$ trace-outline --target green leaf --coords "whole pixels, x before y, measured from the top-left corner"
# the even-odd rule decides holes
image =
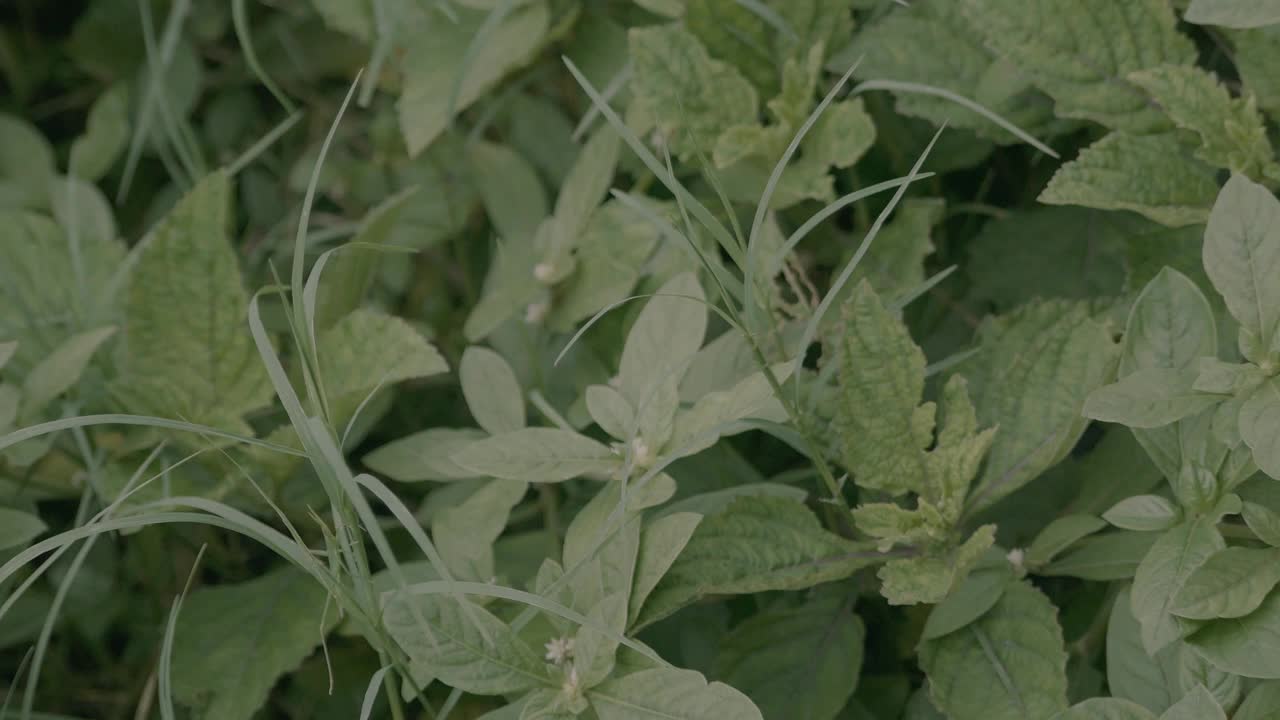
[[[403,319],[371,309],[357,309],[318,337],[321,381],[329,399],[331,414],[340,422],[345,423],[370,393],[378,387],[446,372],[449,367],[442,356],[416,329]]]
[[[0,507],[0,551],[5,551],[26,546],[31,541],[46,531],[47,527],[38,515],[13,508]]]
[[[1238,675],[1225,672],[1215,667],[1204,658],[1183,644],[1175,645],[1179,662],[1178,684],[1177,688],[1186,696],[1199,688],[1207,690],[1211,697],[1223,708],[1230,708],[1238,705],[1243,689],[1243,679]]]
[[[749,376],[727,390],[709,393],[698,399],[691,408],[677,413],[667,446],[672,453],[677,452],[681,455],[690,455],[712,446],[720,437],[738,431],[728,425],[740,420],[757,419],[785,422],[787,415],[762,370]],[[772,372],[779,383],[785,383],[790,375],[791,363],[773,366]]]
[[[1227,32],[1235,47],[1234,62],[1246,89],[1257,97],[1258,103],[1262,108],[1273,115],[1280,111],[1280,79],[1271,70],[1280,59],[1280,27],[1273,26],[1266,28]]]
[[[863,659],[863,646],[866,634],[862,621],[852,612],[852,603],[839,592],[827,592],[799,607],[765,610],[738,625],[722,640],[712,675],[745,692],[765,718],[793,718],[797,720],[817,720],[836,717],[857,686]]]
[[[429,677],[434,677],[451,686],[471,693],[489,695],[512,693],[552,684],[543,661],[512,629],[485,609],[467,600],[460,600],[448,595],[419,595],[394,592],[386,601],[383,618],[385,629],[407,655],[412,663]]]
[[[645,524],[641,531],[639,550],[628,609],[628,624],[636,622],[650,594],[669,570],[691,539],[703,516],[692,512],[678,512],[665,515]]]
[[[1051,561],[1062,552],[1083,538],[1093,534],[1106,527],[1106,523],[1101,519],[1092,515],[1082,514],[1073,514],[1057,518],[1038,533],[1034,540],[1026,549],[1025,558],[1027,564],[1032,567],[1038,567]]]
[[[1210,557],[1189,576],[1175,596],[1170,609],[1176,615],[1190,619],[1239,618],[1255,610],[1275,585],[1280,582],[1280,556],[1275,549],[1260,549],[1231,546]]]
[[[1247,677],[1266,679],[1280,679],[1280,593],[1271,593],[1257,610],[1242,618],[1208,623],[1186,640],[1188,644],[1215,666],[1224,671]]]
[[[1224,168],[1256,178],[1280,176],[1263,119],[1252,97],[1233,98],[1214,75],[1195,66],[1183,65],[1165,65],[1129,74],[1129,79],[1148,93],[1170,117],[1177,127],[1194,132],[1199,138],[1198,158],[1215,167]]]
[[[481,427],[490,434],[496,435],[521,429],[525,427],[525,406],[523,393],[514,371],[502,356],[487,348],[471,346],[463,354],[459,368],[462,391],[473,416]]]
[[[630,437],[636,421],[634,409],[625,397],[613,387],[606,385],[593,385],[586,388],[585,401],[592,419],[602,429],[616,439],[623,440]]]
[[[982,473],[968,497],[969,513],[987,507],[1029,482],[1065,457],[1075,445],[1089,422],[1080,415],[1087,396],[1111,376],[1117,351],[1107,328],[1091,315],[1086,302],[1034,301],[1005,316],[987,321],[979,331],[980,352],[961,369],[968,378],[979,423],[998,428]]]
[[[1133,577],[1140,563],[1149,552],[1158,536],[1148,533],[1126,532],[1114,532],[1086,538],[1061,556],[1039,570],[1038,574],[1049,576],[1067,576],[1096,581],[1120,580]]]
[[[455,23],[438,12],[432,13],[428,22],[408,35],[408,45],[403,64],[405,75],[399,102],[400,127],[410,154],[416,155],[430,145],[451,122],[450,111],[459,112],[472,104],[510,72],[528,63],[541,45],[551,23],[550,9],[544,0],[519,3],[479,40],[472,55],[467,52],[489,16],[488,12],[462,8],[455,10],[459,20]],[[453,97],[456,83],[456,106],[450,109],[448,99]]]
[[[108,172],[124,148],[128,140],[129,124],[127,96],[127,85],[117,84],[96,99],[89,111],[85,133],[73,141],[68,164],[68,173],[92,182],[99,180]]]
[[[443,510],[436,516],[431,525],[433,539],[443,560],[455,578],[463,581],[491,582],[494,575],[493,543],[505,529],[510,511],[524,496],[527,490],[527,483],[507,480],[494,480],[487,483],[460,504]]]
[[[623,348],[619,369],[619,389],[635,408],[642,407],[661,382],[673,375],[682,375],[691,359],[702,345],[707,328],[707,312],[702,287],[693,273],[683,273],[665,283],[647,303],[632,326]]]
[[[659,668],[640,671],[607,681],[587,691],[586,695],[600,720],[720,720],[727,717],[744,720],[762,720],[761,713],[747,697],[737,690],[720,682],[708,683],[699,672],[671,668]]]
[[[605,123],[588,141],[583,147],[559,191],[554,211],[560,242],[567,247],[573,244],[582,233],[593,213],[606,195],[612,182],[620,151],[620,139],[613,129]]]
[[[771,55],[772,33],[765,19],[735,0],[685,0],[684,25],[706,48],[710,55],[733,65],[758,89],[776,89],[779,83],[778,70]]]
[[[1172,501],[1162,496],[1154,495],[1140,495],[1128,498],[1116,504],[1102,516],[1106,521],[1119,528],[1137,531],[1158,531],[1167,530],[1177,525],[1182,519],[1182,509]]]
[[[995,606],[1015,578],[1008,564],[1003,562],[995,567],[979,568],[970,573],[958,587],[933,609],[926,622],[921,635],[922,640],[933,640],[958,631],[977,621]]]
[[[671,568],[654,589],[635,624],[637,630],[706,595],[751,593],[769,590],[795,590],[841,579],[879,559],[879,554],[866,545],[849,541],[823,529],[813,514],[801,503],[786,497],[750,496],[737,499],[723,511],[705,518]]]
[[[993,51],[1004,57],[1054,100],[1054,111],[1061,117],[1089,119],[1115,129],[1144,133],[1162,130],[1168,122],[1125,80],[1131,72],[1167,64],[1193,63],[1196,57],[1193,43],[1176,31],[1176,17],[1165,0],[1137,0],[1121,3],[1093,0],[1064,5],[1051,0],[964,0],[963,7],[973,26],[982,34]]]
[[[363,457],[363,461],[372,471],[402,482],[414,482],[428,480],[455,480],[473,478],[480,474],[462,467],[451,459],[454,455],[473,442],[485,438],[484,432],[473,429],[430,428],[387,443]]]
[[[1131,593],[1131,609],[1141,625],[1143,644],[1149,654],[1154,654],[1186,634],[1188,625],[1171,614],[1175,598],[1192,574],[1213,555],[1226,546],[1212,516],[1201,516],[1186,521],[1160,536],[1138,567]]]
[[[25,378],[22,385],[22,405],[21,420],[24,425],[34,423],[48,404],[78,383],[95,353],[115,332],[116,328],[106,327],[77,334],[64,342],[34,368]]]
[[[510,147],[478,140],[469,146],[468,159],[485,209],[499,237],[506,242],[530,242],[538,225],[549,213],[549,205],[543,185],[534,169],[527,160]]]
[[[1160,720],[1227,720],[1227,715],[1212,694],[1201,685],[1186,694],[1180,701],[1171,706],[1162,716]]]
[[[499,242],[488,272],[480,299],[471,309],[463,327],[463,334],[469,342],[478,342],[491,334],[517,311],[525,311],[526,322],[533,319],[527,309],[546,294],[546,287],[533,276],[532,269],[539,259],[531,237],[522,239]]]
[[[1130,589],[1126,586],[1116,597],[1112,605],[1106,633],[1106,660],[1107,682],[1113,696],[1134,702],[1155,713],[1161,713],[1173,703],[1171,692],[1176,689],[1176,666],[1170,661],[1177,657],[1179,648],[1175,646],[1162,650],[1154,659],[1147,653],[1142,641],[1140,624],[1132,613]]]
[[[1260,540],[1273,547],[1280,547],[1280,514],[1262,505],[1251,502],[1244,502],[1242,508],[1242,515],[1248,527],[1257,535]]]
[[[1184,20],[1191,23],[1241,29],[1259,27],[1280,23],[1280,3],[1275,0],[1192,0],[1183,16]]]
[[[382,254],[370,248],[357,246],[344,248],[329,259],[323,275],[315,312],[317,329],[327,329],[360,307],[373,284],[382,260]],[[415,185],[386,199],[366,214],[348,245],[390,245],[399,222],[421,198]]]
[[[229,241],[231,183],[228,176],[220,170],[204,178],[168,214],[141,245],[131,276],[126,306],[124,372],[113,388],[134,412],[180,419],[248,433],[241,417],[247,412],[264,406],[271,399],[271,384],[246,327],[248,300],[235,253]]]
[[[1254,461],[1262,471],[1274,478],[1280,478],[1280,438],[1277,434],[1280,429],[1280,381],[1273,378],[1262,384],[1249,394],[1240,409],[1238,417],[1240,435],[1252,452]]]
[[[1218,395],[1193,390],[1196,373],[1182,370],[1159,368],[1148,368],[1129,374],[1117,382],[1097,389],[1089,395],[1083,409],[1084,416],[1092,419],[1122,424],[1134,428],[1152,428],[1164,426],[1205,410],[1219,403],[1223,399]]]
[[[960,631],[923,643],[920,650],[920,662],[928,676],[931,695],[936,705],[952,720],[1032,720],[1050,717],[1067,707],[1066,655],[1055,609],[1045,596],[1028,584],[1020,582],[1009,586],[997,604],[979,620]]]
[[[555,300],[547,319],[548,326],[557,331],[569,332],[580,322],[606,307],[627,297],[640,277],[641,269],[659,239],[658,229],[640,214],[616,201],[609,201],[593,212],[577,239],[576,268],[572,274],[557,285]]]
[[[984,525],[975,530],[967,540],[955,547],[932,548],[927,553],[914,557],[892,559],[877,571],[877,576],[882,581],[881,593],[891,605],[909,605],[940,602],[955,589],[994,542],[995,525]]]
[[[1280,683],[1272,682],[1265,682],[1259,684],[1251,691],[1237,710],[1232,719],[1236,720],[1267,720],[1280,711]]]
[[[932,228],[944,219],[945,202],[939,198],[904,198],[891,221],[885,225],[850,279],[859,280],[865,277],[877,294],[884,298],[897,299],[921,286],[926,280],[924,269],[925,258],[935,251],[931,236]],[[851,251],[842,261],[846,262],[853,257]]]
[[[119,291],[125,247],[117,238],[84,232],[80,243],[78,260],[71,243],[58,225],[44,216],[31,213],[0,211],[0,338],[19,343],[5,369],[21,378],[71,337],[88,329],[118,323]]]
[[[1197,159],[1187,156],[1173,134],[1137,135],[1114,132],[1081,151],[1076,159],[1060,167],[1039,197],[1040,202],[1056,205],[1078,205],[1107,210],[1127,210],[1136,212],[1156,222],[1173,227],[1205,222],[1218,189],[1212,168]]]
[[[1217,355],[1217,335],[1213,311],[1206,298],[1193,281],[1172,268],[1164,268],[1145,286],[1131,309],[1125,330],[1119,373],[1122,378],[1138,370],[1151,368],[1184,369],[1196,367],[1200,358]]]
[[[856,73],[860,79],[901,81],[940,87],[979,103],[1018,126],[1035,134],[1053,121],[1053,105],[1049,98],[1037,91],[1015,65],[983,43],[980,29],[966,18],[961,3],[930,0],[912,3],[910,9],[886,12],[860,29],[852,44],[839,52],[827,66],[841,73],[860,58]],[[1016,137],[993,124],[990,120],[947,99],[917,93],[895,92],[895,109],[900,113],[974,131],[1004,144],[1018,142]]]
[[[328,598],[325,588],[297,569],[285,568],[244,583],[197,589],[184,601],[175,636],[172,665],[172,685],[175,698],[192,709],[192,717],[210,720],[248,720],[266,703],[270,691],[279,678],[297,668],[311,654],[338,618],[331,608],[326,614]]]
[[[1231,313],[1241,324],[1241,349],[1248,359],[1261,365],[1266,355],[1280,350],[1280,282],[1273,281],[1280,268],[1280,203],[1268,189],[1240,175],[1233,175],[1219,193],[1206,227],[1203,259],[1205,269],[1217,290],[1222,294]]]
[[[53,148],[38,130],[25,120],[6,113],[0,113],[0,192],[0,208],[13,209],[46,207],[49,184],[57,174]]]
[[[1053,716],[1053,720],[1157,720],[1155,715],[1141,706],[1127,700],[1111,698],[1091,698]]]
[[[759,101],[755,88],[734,66],[711,58],[706,49],[695,36],[677,25],[660,25],[632,29],[629,34],[629,47],[633,73],[630,87],[636,103],[653,122],[674,155],[688,161],[698,149],[708,153],[718,137],[728,128],[756,115]]]
[[[477,476],[486,476],[531,482],[557,482],[588,474],[601,475],[610,473],[621,466],[621,459],[607,447],[589,438],[570,431],[551,428],[534,427],[517,430],[468,443],[450,456],[454,463]]]

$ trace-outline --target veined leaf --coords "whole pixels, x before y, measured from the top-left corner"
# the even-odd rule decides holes
[[[1183,17],[1187,22],[1205,25],[1213,25],[1239,29],[1260,27],[1280,23],[1280,3],[1275,0],[1192,0]]]
[[[872,547],[846,540],[821,528],[815,516],[802,504],[788,498],[760,496],[738,498],[722,512],[705,518],[671,568],[654,589],[635,624],[636,629],[652,623],[704,595],[752,593],[770,590],[799,589],[844,578],[880,558]]]
[[[522,429],[525,425],[525,405],[523,393],[513,369],[501,355],[487,348],[471,346],[463,354],[459,368],[462,391],[473,416],[481,427],[491,434],[495,435]]]
[[[1016,580],[1007,562],[1003,562],[993,567],[980,567],[969,574],[958,587],[931,611],[920,638],[925,641],[936,639],[961,630],[981,618],[997,604],[1008,586]]]
[[[494,480],[486,484],[458,505],[442,510],[432,522],[432,536],[442,558],[455,578],[466,581],[490,582],[494,575],[493,543],[505,528],[510,511],[525,495],[528,485],[522,481]]]
[[[413,482],[427,480],[454,480],[478,477],[479,473],[468,470],[453,461],[452,456],[471,443],[483,439],[486,434],[476,429],[430,428],[393,441],[376,449],[363,458],[363,463],[376,472],[402,482]]]
[[[39,417],[40,412],[52,401],[64,392],[75,386],[80,379],[94,354],[115,332],[115,327],[108,327],[77,334],[64,342],[42,361],[24,378],[22,386],[22,406],[21,421],[25,424],[34,423]]]
[[[1127,700],[1112,698],[1091,698],[1053,716],[1053,720],[1157,720],[1157,716],[1145,708]]]
[[[1082,514],[1074,514],[1061,517],[1053,521],[1040,532],[1026,549],[1025,558],[1027,564],[1032,567],[1038,567],[1051,561],[1062,552],[1083,538],[1102,530],[1106,525],[1104,520],[1092,515]]]
[[[1066,707],[1066,655],[1055,609],[1045,596],[1028,584],[1020,582],[1009,586],[998,603],[978,621],[960,631],[924,643],[921,647],[921,664],[927,674],[934,702],[953,720],[1047,720]]]
[[[1167,128],[1167,121],[1125,80],[1131,72],[1166,64],[1192,63],[1196,52],[1190,40],[1177,32],[1175,15],[1165,0],[1135,0],[1123,3],[1095,0],[1066,4],[1051,0],[964,0],[963,7],[973,26],[985,37],[989,46],[1006,58],[1054,100],[1054,112],[1063,117],[1090,119],[1115,129],[1144,133]]]
[[[1256,96],[1260,106],[1274,117],[1280,110],[1280,80],[1271,70],[1280,59],[1280,26],[1228,32],[1235,48],[1234,62],[1246,89]]]
[[[605,446],[589,438],[570,431],[535,426],[493,436],[465,445],[451,456],[452,462],[476,475],[532,482],[558,482],[586,474],[606,474],[621,467],[621,458]]]
[[[1280,283],[1270,281],[1280,270],[1280,202],[1268,189],[1239,175],[1233,175],[1217,197],[1206,229],[1203,256],[1205,270],[1216,288],[1223,296],[1230,311],[1241,324],[1241,348],[1247,358],[1261,365],[1268,354],[1280,350]]]
[[[486,211],[499,237],[507,242],[530,242],[538,225],[549,213],[549,206],[545,191],[535,169],[520,155],[510,147],[477,140],[470,146],[468,159],[473,170],[475,182]]]
[[[708,683],[699,672],[671,668],[660,668],[640,671],[607,681],[587,691],[587,698],[601,720],[719,720],[726,717],[744,720],[762,720],[761,713],[747,697],[737,690],[720,682]]]
[[[1222,396],[1194,390],[1195,372],[1160,368],[1150,368],[1137,371],[1112,384],[1094,390],[1087,398],[1083,410],[1085,416],[1092,419],[1123,424],[1135,428],[1154,428],[1164,426],[1205,410],[1221,402]]]
[[[1280,547],[1280,514],[1260,504],[1246,501],[1242,507],[1242,515],[1248,527],[1265,543],[1273,547]]]
[[[1148,653],[1153,655],[1187,633],[1188,624],[1174,616],[1171,611],[1175,604],[1174,599],[1192,574],[1213,555],[1226,546],[1212,516],[1201,516],[1186,521],[1162,535],[1151,548],[1138,567],[1131,593],[1131,609],[1141,625],[1143,643]]]
[[[1131,598],[1129,588],[1125,587],[1116,597],[1109,616],[1106,638],[1106,656],[1107,682],[1114,697],[1134,702],[1155,713],[1161,713],[1171,705],[1175,698],[1171,695],[1177,688],[1176,659],[1179,653],[1179,646],[1170,646],[1153,657],[1147,653],[1141,638],[1141,626],[1131,611]]]
[[[1280,437],[1276,436],[1280,428],[1280,383],[1275,379],[1271,379],[1257,387],[1246,399],[1240,409],[1238,416],[1240,436],[1248,446],[1258,467],[1273,478],[1280,477]]]
[[[297,668],[321,642],[325,633],[337,622],[337,613],[325,611],[328,597],[325,588],[297,569],[289,568],[270,573],[246,583],[197,589],[184,601],[175,636],[172,665],[174,696],[193,710],[193,717],[209,720],[249,720],[266,701],[271,688],[281,676]]]
[[[1254,611],[1280,580],[1280,551],[1273,549],[1258,549],[1232,546],[1212,555],[1188,577],[1173,599],[1171,610],[1176,615],[1190,619],[1209,620],[1217,618],[1239,618]]]
[[[1188,156],[1173,134],[1141,135],[1113,132],[1080,152],[1076,159],[1061,167],[1038,198],[1041,202],[1056,205],[1078,205],[1107,210],[1130,210],[1167,226],[1177,227],[1205,222],[1218,189],[1212,168],[1196,158]],[[1147,4],[1151,0],[1138,0],[1134,5]]]
[[[458,20],[456,24],[439,12],[432,13],[426,25],[410,35],[404,65],[406,72],[399,103],[400,127],[410,154],[416,155],[432,143],[452,120],[448,111],[459,112],[475,101],[511,71],[527,63],[540,45],[550,26],[550,11],[545,0],[519,3],[482,39],[468,65],[462,61],[469,57],[468,49],[488,18],[488,12],[465,9],[457,10]],[[458,87],[456,107],[450,108],[447,99],[453,96],[456,82]]]
[[[385,387],[406,380],[439,374],[448,370],[447,362],[423,336],[403,319],[370,309],[358,309],[345,317],[318,338],[321,371],[320,376],[330,401],[330,412],[341,422],[345,423],[367,395],[380,385]]]
[[[359,308],[374,282],[376,273],[383,259],[380,252],[367,247],[347,247],[331,257],[323,273],[315,314],[317,329],[326,330]],[[389,244],[398,223],[412,204],[420,199],[415,186],[387,199],[368,212],[361,222],[360,228],[349,243],[376,246]]]
[[[1212,694],[1203,686],[1199,686],[1189,692],[1179,701],[1172,706],[1161,716],[1161,720],[1227,720],[1227,715]]]
[[[693,273],[684,273],[665,283],[647,303],[630,330],[623,348],[619,372],[620,392],[638,409],[663,379],[673,375],[682,375],[689,361],[702,345],[707,327],[707,314],[702,287]]]
[[[826,592],[802,606],[761,612],[740,624],[722,641],[712,675],[745,692],[765,718],[793,718],[797,720],[817,720],[836,717],[856,688],[863,660],[863,645],[866,633],[862,622],[852,611],[852,604],[839,592]]]
[[[1280,593],[1270,593],[1258,609],[1242,618],[1207,623],[1186,640],[1189,645],[1219,669],[1246,677],[1269,679],[1280,679]]]
[[[1280,710],[1280,683],[1274,682],[1264,682],[1258,684],[1248,695],[1233,716],[1234,720],[1267,720]]]
[[[485,609],[465,599],[460,600],[448,595],[416,595],[393,591],[385,606],[383,619],[386,629],[409,657],[412,663],[426,673],[456,688],[478,694],[505,694],[552,684],[542,659],[507,625]]]
[[[1039,570],[1039,574],[1049,576],[1067,576],[1096,581],[1122,580],[1134,577],[1136,570],[1159,536],[1149,533],[1127,532],[1114,532],[1088,537]]]
[[[635,572],[628,609],[628,625],[636,620],[648,597],[685,548],[702,520],[702,514],[690,512],[676,512],[656,518],[642,527]]]
[[[242,282],[237,258],[228,238],[231,185],[226,172],[218,171],[206,177],[172,209],[140,247],[131,277],[126,307],[124,373],[114,388],[135,411],[248,432],[240,416],[267,403],[272,392],[264,367],[254,348],[245,322],[248,298]]]
[[[1179,523],[1182,518],[1182,509],[1172,501],[1162,496],[1154,495],[1141,495],[1128,498],[1116,504],[1102,516],[1106,521],[1119,528],[1138,531],[1158,531],[1170,529]]]

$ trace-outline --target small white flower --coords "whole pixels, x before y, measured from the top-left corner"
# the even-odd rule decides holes
[[[538,281],[545,284],[551,282],[555,269],[551,263],[547,262],[538,262],[533,269],[533,275]]]
[[[550,662],[556,665],[562,665],[573,657],[574,641],[572,637],[558,637],[551,640],[545,644],[546,652],[545,659]]]
[[[647,467],[652,463],[653,459],[650,447],[642,437],[636,437],[632,442],[632,457],[634,465],[638,467]]]
[[[565,696],[571,699],[579,696],[581,692],[580,680],[575,666],[570,668],[565,677],[562,687]]]
[[[1022,570],[1025,557],[1025,553],[1023,549],[1019,548],[1014,548],[1007,553],[1007,561],[1017,570]]]
[[[546,317],[550,308],[549,302],[535,302],[528,305],[525,311],[525,323],[533,325],[540,324]]]

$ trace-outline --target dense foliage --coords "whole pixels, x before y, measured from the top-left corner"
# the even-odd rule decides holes
[[[1263,720],[1280,716],[1280,160],[1280,0],[1199,0],[14,0],[0,7],[0,664],[9,682],[0,716],[43,718],[638,720]]]

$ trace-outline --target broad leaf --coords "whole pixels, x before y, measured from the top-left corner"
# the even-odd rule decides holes
[[[1008,564],[1002,561],[994,567],[981,567],[970,573],[958,587],[931,611],[921,635],[921,640],[933,640],[962,629],[983,617],[998,602],[1015,578]]]
[[[1111,698],[1092,698],[1076,705],[1053,716],[1053,720],[1157,720],[1156,715],[1141,706],[1127,700]]]
[[[24,546],[36,537],[45,532],[47,526],[38,515],[13,508],[0,507],[0,551],[5,551]]]
[[[1187,521],[1162,535],[1151,548],[1138,567],[1131,593],[1131,608],[1142,627],[1143,643],[1149,654],[1153,654],[1185,635],[1188,629],[1186,623],[1173,616],[1174,599],[1192,574],[1213,555],[1226,546],[1212,516],[1201,516]]]
[[[1025,557],[1026,563],[1032,567],[1039,567],[1051,561],[1065,550],[1084,538],[1106,527],[1105,521],[1093,515],[1081,514],[1074,514],[1061,517],[1055,520],[1039,532],[1031,544],[1026,548]]]
[[[1261,470],[1274,478],[1280,478],[1280,413],[1280,381],[1271,379],[1257,387],[1247,398],[1240,407],[1238,418],[1240,436],[1249,447],[1255,462]]]
[[[879,554],[865,545],[849,541],[822,529],[814,515],[802,504],[791,499],[764,496],[738,498],[722,512],[705,518],[671,568],[654,589],[635,624],[637,628],[650,624],[705,595],[751,593],[769,590],[800,589],[844,578],[879,559]]]
[[[364,464],[374,471],[401,482],[414,482],[426,480],[454,480],[472,478],[481,475],[460,466],[452,460],[453,456],[471,443],[485,437],[483,432],[472,429],[457,429],[438,427],[427,429],[393,441],[374,450],[363,458]]]
[[[475,475],[533,482],[557,482],[588,474],[598,475],[607,474],[621,466],[621,459],[607,447],[592,439],[567,430],[536,427],[522,429],[497,435],[470,443],[462,447],[450,456],[454,463]]]
[[[1272,549],[1258,549],[1242,547],[1233,547],[1222,550],[1210,557],[1189,576],[1173,599],[1171,611],[1178,616],[1191,619],[1210,620],[1216,618],[1240,618],[1254,611],[1280,580],[1280,551]]]
[[[707,327],[707,312],[704,293],[694,273],[684,273],[665,283],[646,304],[630,330],[623,348],[619,372],[620,390],[636,409],[642,406],[665,378],[682,375],[690,360],[702,345]]]
[[[107,327],[74,335],[63,343],[35,367],[25,378],[22,385],[22,408],[21,421],[25,424],[34,423],[47,405],[60,395],[75,386],[85,371],[94,354],[115,332],[115,327]]]
[[[1171,134],[1135,135],[1116,131],[1084,149],[1075,159],[1060,168],[1038,198],[1041,202],[1056,205],[1079,205],[1106,210],[1130,210],[1167,226],[1176,227],[1205,222],[1218,189],[1213,169],[1201,161],[1185,154],[1175,136]],[[1151,0],[1140,0],[1136,4],[1145,4]]]
[[[1248,359],[1261,364],[1268,355],[1279,350],[1277,334],[1280,329],[1280,283],[1273,281],[1280,270],[1280,201],[1267,189],[1239,175],[1233,175],[1217,197],[1206,229],[1203,255],[1204,267],[1214,285],[1223,296],[1230,311],[1241,324],[1241,349]]]
[[[1134,0],[1117,4],[1108,0],[1094,0],[1065,4],[1050,0],[963,0],[962,5],[968,17],[993,50],[1008,60],[1054,100],[1054,110],[1059,116],[1092,120],[1116,129],[1147,133],[1163,128],[1167,122],[1126,80],[1131,72],[1166,64],[1191,63],[1195,58],[1195,49],[1190,40],[1177,32],[1175,15],[1165,0]]]
[[[1183,17],[1187,22],[1205,25],[1214,25],[1231,28],[1255,28],[1280,23],[1280,3],[1275,0],[1192,0]]]
[[[1045,596],[1028,584],[1019,582],[1009,586],[997,604],[978,621],[959,631],[924,643],[921,647],[921,664],[929,678],[930,691],[935,703],[953,720],[1047,720],[1066,707],[1066,655],[1055,609]]]
[[[1212,694],[1201,685],[1189,692],[1179,701],[1173,705],[1162,715],[1160,720],[1227,720],[1227,715]]]
[[[1234,720],[1268,720],[1280,712],[1280,683],[1274,682],[1265,682],[1257,685],[1248,695],[1233,716]]]
[[[525,406],[523,393],[514,371],[502,356],[487,348],[472,346],[465,351],[459,365],[459,373],[463,393],[473,417],[482,428],[491,434],[496,435],[521,429],[525,426]]]
[[[761,713],[747,697],[737,690],[720,682],[708,683],[699,672],[671,668],[661,668],[641,671],[610,680],[589,690],[586,697],[601,720],[720,720],[727,717],[743,720],[762,720]]]
[[[1154,428],[1164,426],[1205,410],[1219,403],[1222,396],[1193,390],[1196,373],[1164,368],[1150,368],[1137,371],[1112,384],[1099,388],[1090,394],[1083,408],[1084,415],[1092,419],[1122,424],[1134,428]]]
[[[319,336],[320,376],[330,404],[329,409],[336,422],[345,423],[369,394],[376,389],[407,380],[439,374],[448,371],[448,365],[442,356],[416,329],[403,319],[370,309],[358,309],[345,317]]]
[[[703,518],[701,514],[690,512],[678,512],[665,515],[647,523],[642,527],[638,554],[628,609],[628,623],[635,622],[650,594],[675,562],[690,540]]]
[[[1170,529],[1182,520],[1182,509],[1172,501],[1162,496],[1154,495],[1140,495],[1131,497],[1116,504],[1103,515],[1103,519],[1115,526],[1123,529],[1139,531],[1158,531]]]
[[[275,571],[246,583],[202,588],[192,593],[183,604],[176,630],[172,661],[174,697],[192,710],[192,717],[208,720],[249,720],[267,700],[269,692],[279,678],[297,668],[319,645],[338,617],[331,608],[326,612],[328,597],[324,588],[300,571],[290,568]]]
[[[1167,648],[1152,658],[1147,652],[1142,641],[1140,624],[1132,613],[1130,592],[1127,586],[1116,597],[1111,608],[1106,635],[1106,666],[1108,687],[1114,697],[1132,701],[1155,713],[1161,713],[1171,705],[1175,698],[1171,694],[1176,688],[1176,665],[1173,661],[1178,655],[1178,646]]]
[[[459,504],[443,510],[434,518],[431,529],[433,538],[440,554],[453,576],[461,580],[480,582],[491,582],[494,575],[493,543],[505,528],[510,511],[524,497],[528,486],[525,482],[506,480],[492,480]]]
[[[1097,581],[1121,580],[1134,577],[1136,570],[1159,536],[1148,533],[1126,532],[1115,532],[1088,537],[1039,570],[1039,574],[1050,576],[1068,576]]]
[[[117,84],[96,99],[89,111],[85,132],[72,143],[68,165],[68,173],[89,181],[96,181],[106,174],[124,149],[128,137],[129,123],[126,85]]]
[[[537,226],[549,213],[549,206],[545,191],[535,169],[520,155],[510,147],[477,140],[469,149],[468,159],[473,170],[475,182],[490,220],[500,239],[507,242],[530,242]]]
[[[855,690],[862,665],[865,630],[862,622],[852,611],[852,604],[840,592],[827,592],[798,607],[763,611],[740,624],[722,641],[712,675],[745,692],[757,706],[766,719],[824,720],[835,717]]]

